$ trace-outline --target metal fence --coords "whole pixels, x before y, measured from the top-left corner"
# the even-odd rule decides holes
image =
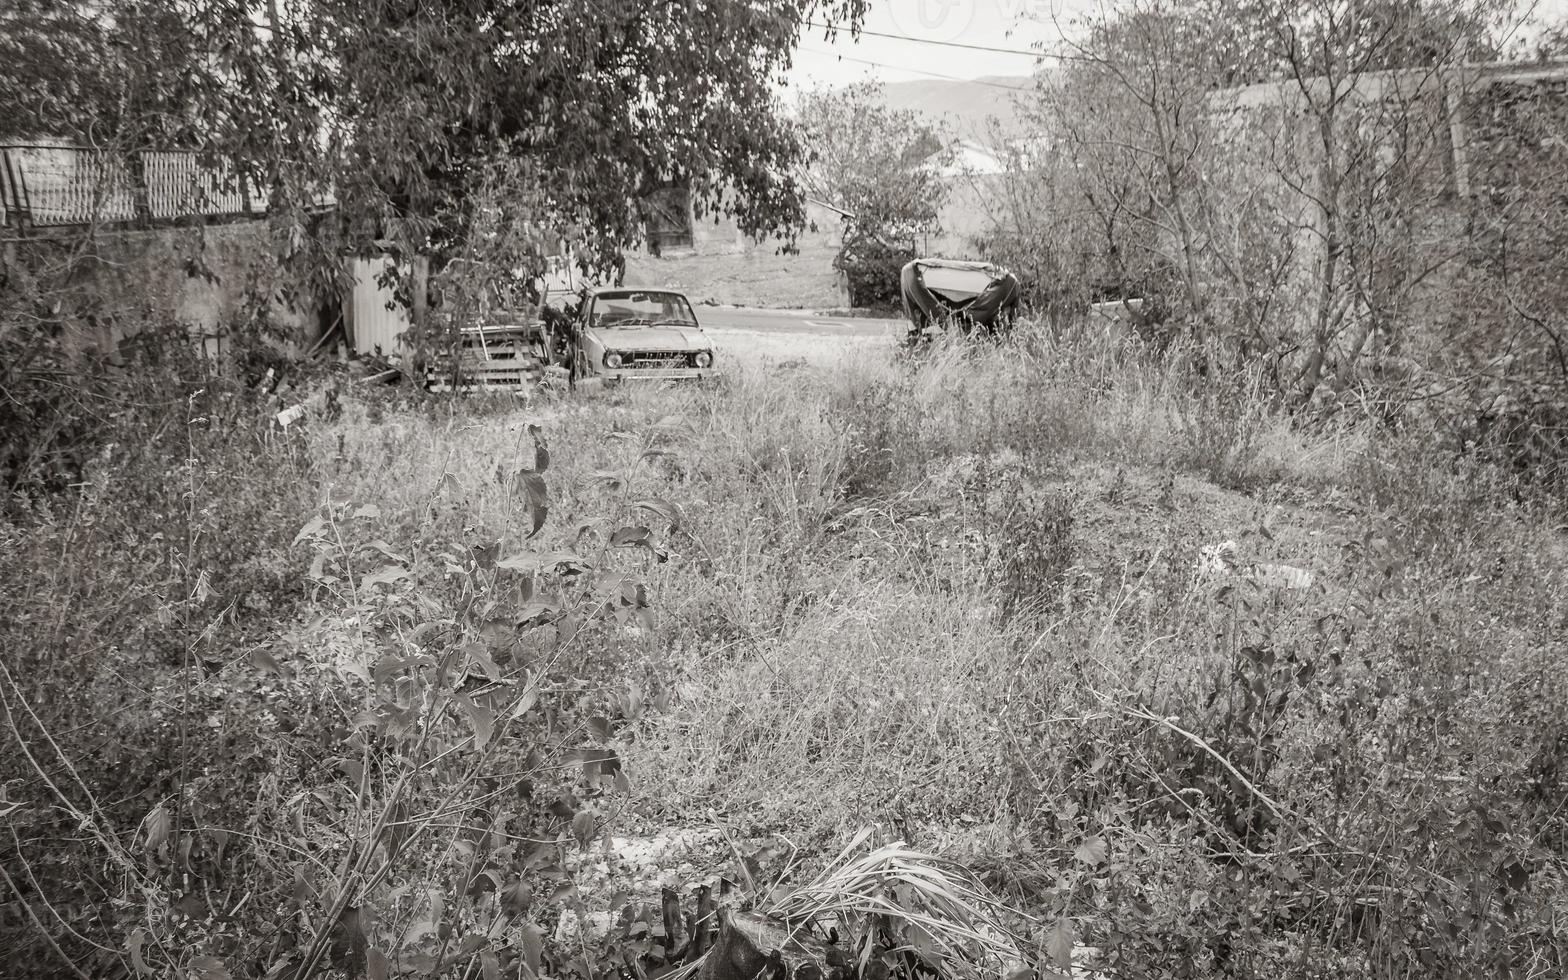
[[[0,145],[0,204],[3,208],[3,224],[11,228],[162,222],[193,216],[256,216],[266,212],[266,198],[225,166],[204,164],[197,153],[186,151],[146,151],[124,156],[66,144]]]

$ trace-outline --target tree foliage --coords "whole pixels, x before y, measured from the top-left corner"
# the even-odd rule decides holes
[[[212,106],[221,82],[201,44],[207,39],[186,30],[182,9],[173,0],[129,0],[109,6],[69,0],[19,0],[0,11],[0,141],[59,139],[96,147],[167,148],[200,145],[206,130],[202,111]]]
[[[802,175],[807,190],[820,200],[853,215],[851,235],[903,239],[935,229],[947,189],[939,168],[945,160],[946,139],[940,128],[912,110],[891,108],[886,102],[880,83],[862,83],[839,89],[821,89],[803,94],[796,109],[811,153]]]
[[[578,3],[561,0],[450,0],[418,4],[373,0],[272,0],[263,9],[248,0],[136,0],[109,10],[73,0],[28,0],[5,33],[7,53],[22,53],[0,71],[25,111],[3,113],[12,132],[85,138],[107,126],[143,145],[181,144],[232,160],[267,188],[294,251],[317,276],[331,264],[319,260],[343,248],[439,251],[460,241],[471,224],[467,191],[489,160],[512,157],[538,192],[531,217],[537,234],[526,260],[557,250],[564,238],[587,267],[606,268],[642,234],[636,200],[669,179],[689,182],[699,209],[730,215],[750,236],[791,238],[803,221],[801,190],[793,175],[806,153],[797,131],[777,110],[774,86],[788,66],[800,23],[807,17],[847,26],[857,23],[865,0],[802,0],[765,4]],[[337,202],[331,221],[312,220],[327,194]]]
[[[917,235],[937,232],[940,212],[949,192],[942,168],[949,156],[946,138],[941,129],[914,111],[889,107],[878,83],[863,83],[839,89],[821,89],[803,94],[796,110],[810,152],[801,177],[808,193],[847,214],[842,245],[835,265],[849,272],[852,296],[858,304],[885,301],[896,295],[897,269],[914,254]]]
[[[1243,361],[1261,357],[1277,389],[1305,402],[1326,385],[1336,393],[1358,383],[1362,364],[1416,353],[1430,318],[1423,305],[1464,250],[1455,230],[1454,132],[1467,97],[1461,65],[1502,49],[1506,3],[1304,0],[1185,5],[1139,0],[1076,24],[1063,66],[1042,75],[1032,116],[1068,166],[1066,173],[1014,173],[1013,182],[1062,181],[1077,200],[1077,235],[1057,236],[1091,252],[1085,267],[1094,284],[1159,295],[1192,342],[1227,346]]]

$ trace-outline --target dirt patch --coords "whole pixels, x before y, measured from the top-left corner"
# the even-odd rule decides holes
[[[863,356],[884,350],[891,357],[891,342],[886,337],[857,335],[832,336],[820,334],[765,332],[738,329],[710,328],[706,331],[713,336],[716,349],[723,358],[755,365],[786,362],[799,362],[818,367],[829,366],[849,356]]]

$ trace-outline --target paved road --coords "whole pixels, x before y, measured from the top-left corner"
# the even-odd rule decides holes
[[[779,334],[842,337],[885,337],[907,330],[907,323],[901,319],[820,316],[799,311],[725,307],[697,307],[697,315],[704,328],[719,331],[746,331],[762,335],[775,335]]]

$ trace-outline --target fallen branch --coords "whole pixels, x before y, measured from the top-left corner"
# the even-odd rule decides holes
[[[1199,735],[1181,728],[1170,719],[1156,715],[1146,709],[1130,707],[1116,703],[1113,698],[1099,692],[1092,692],[1101,702],[1120,711],[1128,716],[1157,724],[1186,739],[1216,760],[1250,793],[1266,806],[1276,819],[1285,822],[1286,812],[1270,797],[1260,789],[1224,756]]]

